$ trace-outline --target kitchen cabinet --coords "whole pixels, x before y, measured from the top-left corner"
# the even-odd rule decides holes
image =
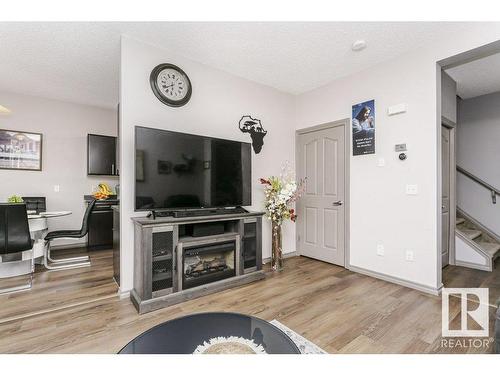
[[[117,137],[92,134],[88,134],[87,139],[87,175],[94,175],[118,176],[117,159]]]
[[[87,238],[87,248],[90,250],[113,249],[113,213],[112,206],[119,204],[118,200],[114,199],[108,199],[104,200],[98,200],[90,214],[89,221],[89,228]],[[85,198],[88,203],[90,196]]]

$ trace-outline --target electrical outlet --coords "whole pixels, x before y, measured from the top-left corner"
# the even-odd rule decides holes
[[[406,250],[406,261],[414,261],[414,252],[410,250]]]
[[[417,185],[413,185],[409,184],[407,185],[406,186],[406,194],[409,195],[417,195],[418,193],[418,187]]]
[[[60,193],[60,185],[54,185],[53,189],[54,187],[54,192],[58,193],[59,191]]]
[[[376,251],[378,256],[384,256],[384,246],[380,244],[378,244],[377,247]]]

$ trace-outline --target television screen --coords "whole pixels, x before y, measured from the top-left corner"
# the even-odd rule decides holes
[[[204,208],[244,206],[251,205],[251,144],[240,142],[157,129],[142,127],[135,127],[135,134],[136,163],[135,172],[135,210]]]

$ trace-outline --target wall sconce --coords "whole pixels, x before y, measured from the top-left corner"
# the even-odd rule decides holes
[[[9,109],[1,105],[0,106],[0,114],[9,114],[12,112]]]

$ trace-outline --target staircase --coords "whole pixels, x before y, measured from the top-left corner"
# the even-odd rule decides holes
[[[455,234],[480,255],[485,258],[486,264],[484,270],[492,271],[494,267],[494,262],[496,258],[500,256],[500,238],[496,235],[469,216],[457,207],[456,229]]]

